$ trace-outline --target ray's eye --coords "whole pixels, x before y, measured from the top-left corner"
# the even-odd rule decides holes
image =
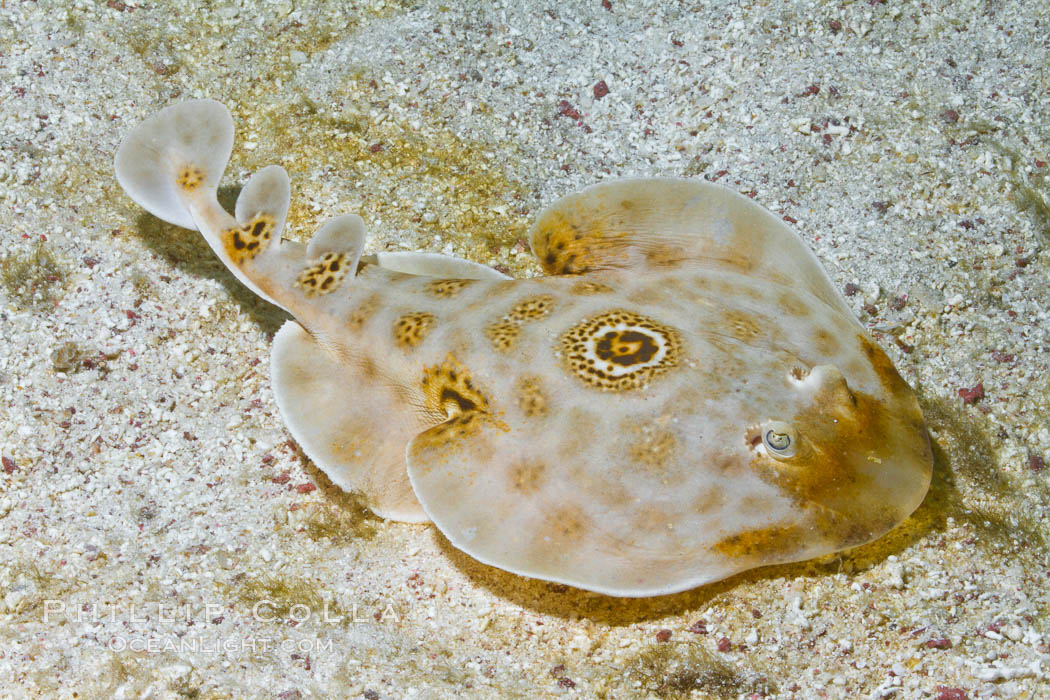
[[[772,421],[763,426],[762,438],[764,446],[775,459],[786,459],[795,455],[797,448],[797,436],[792,426],[780,421]]]

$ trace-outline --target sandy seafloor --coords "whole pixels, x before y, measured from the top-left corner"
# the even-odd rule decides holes
[[[1050,168],[1050,8],[1040,0],[839,2],[539,2],[213,3],[21,2],[0,2],[0,234],[2,241],[0,380],[0,697],[467,697],[1050,698],[1048,424]],[[537,211],[555,198],[601,179],[627,175],[682,175],[721,182],[793,221],[840,289],[857,285],[848,302],[920,395],[937,452],[933,487],[914,517],[877,543],[814,562],[758,570],[681,594],[641,600],[618,599],[509,575],[458,553],[433,529],[371,518],[304,459],[281,423],[269,382],[268,345],[285,316],[238,285],[196,234],[159,222],[129,200],[115,182],[111,161],[122,134],[157,109],[182,99],[206,96],[229,105],[238,134],[224,196],[265,164],[283,164],[294,181],[288,236],[307,238],[327,216],[358,211],[368,223],[370,250],[429,250],[459,255],[525,276],[539,273],[522,238]]]

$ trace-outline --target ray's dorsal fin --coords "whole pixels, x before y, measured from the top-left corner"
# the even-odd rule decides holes
[[[227,226],[221,235],[216,235],[210,220],[219,219],[215,224],[225,223],[224,211],[220,215],[206,211],[194,211],[194,216],[201,220],[200,229],[205,239],[216,254],[237,279],[254,292],[271,303],[288,308],[277,300],[272,291],[268,292],[262,288],[267,284],[257,275],[251,275],[245,264],[255,255],[246,256],[233,242],[234,238],[240,239],[245,249],[250,245],[254,245],[253,251],[271,240],[279,240],[284,227],[290,202],[290,186],[287,174],[281,166],[268,166],[254,174],[239,194],[235,207],[235,218],[238,226]],[[301,248],[298,243],[289,242],[280,246],[285,257],[296,248]]]
[[[767,278],[785,285],[800,284],[833,307],[847,309],[813,253],[792,229],[754,201],[720,185],[678,178],[648,178],[599,183],[562,198],[542,212],[530,233],[531,248],[548,275],[577,274],[609,268],[667,268],[691,263],[711,265]]]

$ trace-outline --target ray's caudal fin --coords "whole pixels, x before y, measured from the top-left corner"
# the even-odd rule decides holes
[[[355,215],[346,215],[327,221],[307,246],[280,238],[291,198],[288,176],[280,166],[267,166],[253,175],[238,197],[233,218],[222,208],[216,198],[217,187],[233,147],[233,122],[226,107],[214,100],[193,100],[165,108],[136,127],[123,141],[114,161],[118,182],[133,200],[158,218],[179,226],[200,231],[218,257],[243,284],[263,298],[293,313],[296,300],[333,290],[347,273],[355,269],[364,243],[363,222]]]

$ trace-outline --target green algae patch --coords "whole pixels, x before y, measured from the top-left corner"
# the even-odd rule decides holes
[[[77,343],[70,341],[66,341],[59,346],[53,351],[52,358],[52,367],[56,372],[69,373],[73,373],[78,371],[83,368],[84,362],[89,353],[85,352]]]
[[[1038,231],[1045,238],[1050,240],[1050,183],[1047,179],[1050,172],[1045,163],[1039,169],[1027,174],[1022,164],[1034,160],[1025,157],[1016,150],[995,141],[989,142],[1001,155],[1005,156],[1010,166],[1004,171],[1013,189],[1012,198],[1018,209],[1030,216]]]
[[[718,659],[697,642],[669,643],[659,642],[644,649],[625,664],[624,675],[627,687],[633,685],[658,698],[674,700],[692,697],[699,693],[705,697],[720,698],[731,698],[742,697],[749,693],[757,693],[763,696],[776,693],[776,689],[762,675],[752,672],[744,673]]]
[[[1035,188],[1023,183],[1015,186],[1014,200],[1021,211],[1029,214],[1033,219],[1039,230],[1044,237],[1050,239],[1050,204],[1044,196]]]
[[[26,621],[34,618],[39,619],[45,612],[47,603],[57,601],[65,605],[70,596],[81,589],[85,584],[84,580],[67,578],[57,575],[58,572],[45,571],[35,562],[24,563],[16,562],[0,573],[5,580],[6,598],[5,602],[8,613],[12,613],[15,619]],[[65,609],[61,613],[50,611],[55,619],[64,619]]]
[[[318,505],[310,510],[301,526],[306,535],[314,541],[328,540],[332,545],[344,545],[355,540],[371,540],[376,535],[376,524],[381,521],[367,506],[362,498],[356,494],[340,492],[328,494],[332,500]]]
[[[0,284],[3,288],[9,301],[20,310],[43,311],[54,307],[57,303],[68,274],[66,267],[59,261],[49,246],[41,242],[26,251],[17,252],[0,261]]]
[[[265,574],[258,576],[243,576],[230,583],[218,583],[219,588],[231,594],[235,601],[245,608],[247,613],[262,621],[270,621],[284,623],[291,621],[315,621],[321,624],[348,624],[352,619],[351,614],[341,608],[337,602],[325,600],[319,593],[324,587],[322,583],[292,576]]]

